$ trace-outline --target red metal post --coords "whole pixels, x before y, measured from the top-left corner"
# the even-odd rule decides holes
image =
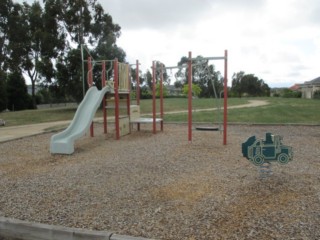
[[[107,133],[107,118],[106,103],[106,99],[104,95],[102,102],[103,112],[104,131],[104,133]],[[103,89],[106,85],[106,63],[104,60],[102,63],[102,74],[101,83]]]
[[[130,74],[130,70],[131,72],[130,66],[131,65],[127,64],[128,75],[127,73],[128,88],[127,91],[128,91],[126,95],[127,101],[127,116],[130,116],[130,104],[131,106],[130,97],[131,83]]]
[[[89,89],[92,85],[93,81],[93,76],[92,61],[91,57],[88,57],[88,77],[87,81]],[[94,124],[92,120],[90,127],[90,136],[93,137],[94,137]]]
[[[227,75],[228,71],[228,52],[229,51],[225,50],[224,67],[224,114],[223,131],[223,145],[226,145],[227,143],[227,107],[228,89],[227,85],[228,83]]]
[[[139,71],[139,62],[140,61],[136,60],[136,100],[138,107],[140,104],[140,86]],[[137,130],[140,131],[140,123],[137,123]]]
[[[115,113],[115,120],[116,140],[119,140],[120,138],[120,134],[119,117],[119,88],[118,90],[119,82],[119,76],[118,65],[118,61],[117,57],[114,61],[114,95]]]
[[[140,61],[136,60],[136,99],[137,105],[140,105],[140,86],[139,71],[139,62]]]
[[[156,66],[155,61],[153,61],[152,70],[152,85],[153,99],[152,103],[153,113],[153,133],[156,134]]]
[[[189,54],[188,67],[188,141],[191,142],[192,140],[192,54],[190,50]]]
[[[161,124],[161,131],[163,131],[163,124],[164,112],[163,97],[163,64],[161,64],[160,82],[160,117],[162,120],[160,124]]]
[[[93,81],[93,77],[92,72],[93,72],[92,65],[92,60],[90,56],[88,58],[88,75],[87,82],[89,89],[92,85]]]

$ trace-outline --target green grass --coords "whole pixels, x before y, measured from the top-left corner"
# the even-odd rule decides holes
[[[77,108],[53,108],[51,109],[28,110],[21,111],[9,112],[1,112],[0,115],[0,119],[4,119],[6,121],[6,125],[9,126],[23,125],[47,122],[66,120],[68,120],[72,119],[75,113],[76,109]]]
[[[168,98],[164,99],[164,111],[167,112],[173,111],[188,110],[188,99],[186,98]],[[213,108],[217,107],[217,104],[220,104],[221,108],[223,105],[223,100],[216,100],[212,98],[200,99],[197,98],[192,100],[192,105],[193,109],[200,109]],[[143,114],[147,114],[152,112],[152,101],[153,100],[150,99],[146,100],[142,100],[140,103],[141,113]],[[228,100],[228,105],[231,106],[237,105],[244,104],[248,103],[248,99],[241,98],[231,98],[229,99]],[[160,110],[160,100],[158,99],[156,100],[157,106],[157,112],[161,111]],[[131,104],[135,104],[134,100]]]
[[[228,122],[239,123],[277,124],[320,124],[320,100],[279,98],[228,98],[228,106],[232,106],[242,104],[246,104],[250,100],[259,99],[268,101],[270,104],[266,106],[249,108],[233,109],[228,109]],[[45,122],[67,120],[71,120],[76,112],[76,108],[51,108],[53,109],[30,110],[11,112],[4,112],[0,113],[0,119],[6,120],[7,126],[12,126]],[[198,112],[196,110],[208,108],[213,108],[217,105],[214,99],[193,99],[193,122],[208,122],[206,123],[220,122],[223,116],[222,110],[219,115],[218,111]],[[168,98],[164,100],[164,112],[174,111],[187,110],[188,104],[186,98]],[[165,114],[164,120],[168,122],[170,121],[177,122],[187,122],[187,113],[179,113],[177,114]],[[151,114],[152,110],[152,100],[141,100],[140,105],[142,114]],[[101,109],[96,113],[96,117],[102,117],[102,111]],[[159,110],[159,99],[157,99],[157,113]],[[109,111],[109,116],[112,115],[112,111]],[[222,100],[219,104],[223,106]],[[135,104],[134,100],[131,104]]]
[[[236,98],[230,98],[228,101],[228,106],[237,105],[233,103],[238,101],[239,104],[244,104],[251,100],[264,100],[269,102],[269,105],[258,107],[234,109],[228,109],[228,122],[234,123],[265,124],[320,124],[320,101],[318,100],[287,98],[242,98],[241,100]],[[200,112],[195,111],[201,108],[193,107],[194,111],[192,116],[193,118],[193,122],[199,122],[214,123],[221,122],[223,118],[223,110],[219,113],[218,111]],[[179,113],[181,114],[167,115],[164,116],[165,121],[183,122],[187,122],[187,113]]]
[[[264,100],[270,101],[270,104],[265,106],[255,108],[251,108],[235,109],[229,111],[228,116],[229,121],[231,122],[271,124],[320,124],[320,101],[318,100],[305,99],[287,98],[268,98]]]

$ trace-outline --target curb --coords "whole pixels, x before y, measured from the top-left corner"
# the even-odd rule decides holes
[[[38,223],[33,223],[10,218],[0,217],[0,239],[3,240],[62,240],[60,239],[67,240],[127,240],[151,240],[151,239],[114,234],[113,232],[88,230],[76,228],[71,228],[60,226],[50,225]]]

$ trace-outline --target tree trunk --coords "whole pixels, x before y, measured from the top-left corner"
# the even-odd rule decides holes
[[[32,109],[37,109],[36,99],[35,90],[35,80],[31,80],[32,84]]]

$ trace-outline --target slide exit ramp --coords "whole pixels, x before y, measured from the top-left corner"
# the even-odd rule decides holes
[[[103,98],[106,93],[111,91],[111,87],[107,86],[100,90],[98,90],[96,86],[92,86],[87,92],[84,98],[78,107],[74,117],[69,126],[63,131],[59,133],[52,136],[50,144],[50,152],[53,154],[72,154],[74,151],[74,141],[79,138],[83,136],[88,130],[98,108]]]

